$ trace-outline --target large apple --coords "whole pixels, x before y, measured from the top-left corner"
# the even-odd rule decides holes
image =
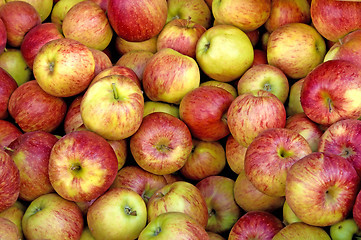
[[[59,39],[53,40],[43,46],[35,57],[33,65],[33,74],[42,89],[46,92],[52,95],[62,97],[68,97],[76,95],[84,91],[88,86],[94,76],[95,66],[95,60],[89,48],[75,40],[66,38]]]
[[[31,80],[18,87],[11,95],[9,101],[8,110],[10,115],[24,132],[27,132],[40,130],[48,132],[54,131],[62,122],[65,116],[67,108],[67,104],[63,98],[57,97],[49,94],[44,91],[35,80]]]
[[[267,44],[267,59],[269,64],[277,67],[283,71],[288,77],[295,79],[299,79],[304,77],[319,64],[323,62],[323,59],[326,53],[326,46],[325,41],[313,26],[303,23],[290,23],[279,27],[270,34]]]
[[[243,31],[236,27],[231,25],[216,25],[206,30],[206,32],[200,37],[196,47],[196,59],[202,71],[212,79],[224,82],[229,82],[241,77],[242,74],[251,66],[254,59],[253,47],[251,42],[247,35]]]
[[[2,68],[0,66],[0,119],[5,119],[9,116],[8,111],[8,104],[11,94],[15,91],[18,86],[17,83],[11,75],[6,71]]]
[[[204,141],[217,141],[225,137],[230,133],[227,121],[227,112],[234,99],[234,96],[226,90],[215,86],[201,86],[186,94],[181,101],[179,107],[180,118],[186,123],[194,137]]]
[[[349,161],[342,157],[335,154],[324,153],[318,152],[314,152],[301,159],[292,165],[287,174],[286,187],[286,201],[295,214],[302,222],[316,226],[329,226],[345,219],[352,210],[360,185],[360,178],[353,166]]]
[[[257,29],[263,25],[270,16],[271,8],[271,0],[240,0],[236,1],[228,0],[213,0],[212,5],[212,10],[215,20],[221,24],[227,24],[235,26],[242,30],[247,32]]]
[[[227,117],[228,125],[231,133],[237,142],[245,147],[247,147],[259,133],[268,128],[284,128],[286,121],[286,111],[282,102],[273,94],[264,90],[259,90],[257,91],[240,95],[232,102],[228,110]]]
[[[173,173],[181,169],[187,160],[192,150],[193,145],[191,133],[185,123],[179,119],[167,113],[161,112],[154,112],[144,117],[141,125],[137,132],[130,137],[130,148],[132,155],[139,166],[145,170],[155,174],[161,175]]]
[[[62,30],[65,37],[68,38],[74,39],[87,46],[94,49],[103,50],[108,46],[113,36],[113,31],[109,23],[106,13],[101,9],[99,5],[94,2],[90,0],[86,0],[78,3],[73,6],[66,14],[63,20],[62,25]]]
[[[208,212],[208,222],[206,228],[207,232],[208,231],[219,233],[223,233],[231,229],[233,226],[241,216],[241,209],[235,201],[234,194],[234,185],[235,183],[233,179],[223,176],[210,176],[205,178],[198,182],[195,186],[199,189],[205,200],[207,204]]]
[[[163,187],[154,193],[150,199],[147,205],[148,215],[148,221],[150,222],[158,216],[163,213],[170,212],[182,212],[187,214],[198,222],[201,226],[206,227],[208,222],[208,210],[206,202],[204,197],[199,189],[194,185],[188,182],[184,181],[176,181],[176,182],[167,184]]]
[[[345,60],[331,60],[326,62],[322,63],[306,76],[303,83],[301,91],[300,99],[302,107],[306,115],[313,121],[319,124],[326,125],[330,125],[333,123],[342,119],[351,118],[357,118],[361,116],[361,98],[358,97],[361,93],[361,70],[359,66]]]
[[[107,239],[112,240],[119,239],[132,240],[137,238],[146,225],[147,221],[147,207],[141,196],[136,192],[127,188],[119,187],[121,188],[115,188],[110,190],[101,196],[90,206],[86,216],[88,225],[92,235],[96,239]]]
[[[74,240],[79,239],[84,226],[84,222],[82,213],[79,207],[73,202],[64,199],[55,193],[50,193],[41,196],[32,201],[27,208],[24,214],[22,221],[23,232],[26,239],[48,239],[61,240],[65,239]]]
[[[80,110],[82,119],[86,128],[97,133],[106,139],[111,140],[119,140],[127,138],[135,133],[140,126],[143,118],[144,100],[142,92],[138,85],[133,80],[126,76],[122,75],[111,75],[102,78],[87,89],[81,101]]]
[[[301,222],[297,222],[297,223],[290,224],[286,226],[277,233],[273,238],[273,240],[278,240],[299,239],[306,239],[325,240],[331,240],[331,239],[326,230],[320,227],[309,225],[305,223]]]
[[[50,153],[54,144],[59,140],[56,136],[50,133],[42,131],[31,131],[33,132],[24,133],[9,145],[6,152],[10,155],[18,168],[20,173],[20,193],[19,195],[20,199],[27,201],[31,201],[40,196],[54,191],[49,179],[48,169]]]
[[[100,196],[108,189],[115,179],[118,169],[118,162],[113,149],[105,139],[95,133],[85,130],[72,132],[65,135],[55,143],[51,151],[49,161],[49,178],[52,185],[57,193],[64,198],[71,201],[90,201]]]
[[[121,1],[115,0],[109,0],[108,2],[107,15],[110,23],[116,34],[120,37],[128,41],[143,41],[151,38],[159,34],[166,22],[167,16],[167,0],[139,0],[141,1],[126,0]]]
[[[182,99],[186,94],[199,86],[200,82],[200,70],[195,60],[170,48],[166,48],[160,50],[152,56],[147,63],[144,70],[142,82],[144,91],[147,97],[151,100],[179,104]]]
[[[23,133],[14,123],[7,120],[4,120],[0,119],[0,149],[4,149],[12,142],[17,138],[23,134]]]

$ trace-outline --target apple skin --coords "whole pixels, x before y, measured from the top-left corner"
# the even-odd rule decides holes
[[[267,54],[266,50],[260,49],[254,49],[254,58],[253,62],[251,66],[254,66],[260,64],[268,64],[267,59]]]
[[[22,224],[24,235],[26,239],[52,239],[56,240],[67,239],[79,239],[84,226],[83,216],[79,207],[74,202],[63,199],[55,193],[50,193],[41,196],[32,201],[25,212],[22,220]]]
[[[62,29],[63,33],[66,38],[70,38],[78,41],[88,47],[93,48],[99,50],[103,50],[108,46],[112,39],[113,35],[113,31],[108,20],[106,13],[102,10],[100,6],[94,2],[90,0],[86,0],[78,3],[73,6],[67,13],[64,18],[62,24]]]
[[[280,209],[285,201],[285,197],[273,197],[265,194],[257,189],[248,179],[245,174],[244,170],[241,170],[237,177],[235,181],[234,188],[234,198],[236,202],[243,210],[247,212],[256,211],[261,211],[272,212]]]
[[[49,179],[48,169],[50,154],[53,146],[59,140],[56,136],[50,133],[42,131],[34,131],[25,133],[20,136],[9,145],[6,152],[10,155],[18,168],[20,173],[20,189],[19,198],[26,201],[31,201],[40,196],[54,191]]]
[[[123,139],[119,140],[108,140],[106,141],[110,144],[114,151],[116,155],[118,164],[118,170],[119,170],[125,165],[127,157],[128,157],[128,143],[126,139]]]
[[[163,112],[168,113],[174,116],[175,117],[180,118],[179,113],[179,107],[178,105],[161,102],[153,101],[145,101],[144,106],[144,110],[143,117],[144,117],[154,112]]]
[[[332,60],[322,63],[306,76],[303,83],[301,91],[300,99],[302,107],[306,115],[313,121],[322,125],[330,125],[333,123],[342,119],[351,118],[357,118],[361,116],[361,99],[358,97],[361,92],[361,69],[356,65],[345,60]]]
[[[180,169],[180,173],[186,178],[190,180],[194,180],[198,181],[210,176],[219,175],[223,170],[225,168],[226,162],[225,150],[221,143],[217,141],[202,141],[197,139],[193,139],[193,148],[192,152],[189,156],[183,167]]]
[[[113,66],[113,65],[109,56],[103,51],[97,50],[99,49],[90,48],[89,49],[92,53],[95,61],[95,65],[94,76],[96,76],[102,71]]]
[[[75,5],[80,2],[81,2],[85,0],[63,0],[61,1],[54,1],[54,3],[52,11],[50,17],[51,22],[55,24],[60,32],[62,33],[62,23],[67,12]]]
[[[196,48],[196,58],[199,65],[203,72],[212,79],[224,82],[229,82],[239,78],[252,64],[254,59],[253,47],[251,42],[247,35],[243,31],[236,27],[231,25],[216,25],[206,30],[199,39]]]
[[[188,182],[184,181],[178,181],[173,183],[169,183],[154,193],[149,200],[147,205],[148,215],[148,222],[150,222],[158,216],[163,213],[170,212],[181,212],[185,213],[191,217],[198,222],[201,226],[206,227],[208,222],[208,210],[207,206],[206,201],[201,192],[196,186]]]
[[[122,66],[127,67],[131,69],[135,72],[138,77],[138,78],[141,82],[143,78],[143,73],[146,65],[150,58],[154,55],[152,52],[146,51],[131,51],[121,56],[115,64],[117,66]]]
[[[8,109],[8,103],[11,95],[17,88],[18,87],[17,83],[11,75],[6,71],[2,68],[0,66],[0,119],[5,119],[9,116]]]
[[[0,119],[0,149],[5,149],[5,147],[6,147],[17,138],[23,134],[23,133],[14,123],[7,120],[4,120]]]
[[[191,133],[185,123],[179,119],[167,113],[161,112],[154,112],[144,117],[141,125],[137,132],[130,137],[130,149],[134,159],[141,168],[154,174],[162,175],[174,173],[182,168],[190,155],[193,146]]]
[[[207,231],[209,239],[210,240],[225,240],[225,238],[221,235],[213,232]]]
[[[237,221],[241,216],[241,209],[235,201],[234,196],[234,180],[230,178],[223,176],[210,176],[205,178],[198,182],[195,186],[199,189],[205,200],[207,204],[208,212],[209,216],[207,225],[205,229],[212,232],[219,233],[223,233],[231,229],[232,227]]]
[[[361,192],[360,190],[357,194],[355,202],[352,208],[352,215],[354,220],[359,228],[361,228]]]
[[[302,220],[298,218],[288,204],[287,201],[284,201],[284,203],[282,209],[283,222],[286,226],[287,225],[297,222],[302,222]]]
[[[20,201],[16,201],[11,207],[5,210],[0,212],[0,216],[1,218],[5,218],[9,220],[15,224],[17,228],[19,236],[16,240],[20,239],[24,239],[22,228],[22,224],[21,226],[23,216],[26,210],[27,206]]]
[[[320,138],[319,146],[317,151],[327,153],[336,154],[343,157],[349,161],[353,166],[357,172],[360,177],[361,175],[361,147],[359,143],[361,142],[361,121],[354,119],[347,119],[336,122],[327,128]]]
[[[7,42],[7,31],[4,23],[3,20],[2,21],[0,17],[0,53],[2,53],[5,49]]]
[[[113,149],[105,139],[95,133],[88,131],[75,131],[65,135],[55,143],[51,151],[49,161],[49,178],[52,185],[57,193],[64,198],[68,200],[77,202],[93,200],[103,194],[112,184],[116,176],[118,169],[118,162]]]
[[[233,95],[224,89],[213,86],[201,86],[186,94],[182,99],[179,106],[180,119],[186,123],[191,132],[193,137],[205,141],[217,141],[225,137],[230,133],[226,118],[229,107],[235,98]]]
[[[257,90],[259,91],[239,95],[231,104],[228,110],[227,117],[228,125],[231,133],[238,143],[246,147],[250,144],[257,135],[264,130],[270,128],[284,128],[286,121],[286,111],[282,102],[273,94],[264,90]]]
[[[227,137],[225,148],[226,158],[227,163],[230,168],[234,173],[239,174],[244,170],[244,160],[247,148],[237,142],[231,134]]]
[[[156,217],[153,221],[149,222],[139,235],[138,240],[148,240],[152,239],[159,240],[165,240],[174,238],[176,235],[178,240],[198,240],[209,239],[208,235],[203,226],[202,226],[195,220],[186,214],[181,212],[166,212],[168,213],[163,213]]]
[[[28,3],[34,7],[38,13],[41,19],[41,22],[44,22],[50,14],[53,6],[53,0],[20,0]],[[10,2],[17,1],[19,0],[6,0],[6,2]]]
[[[144,70],[142,82],[144,91],[148,98],[153,101],[162,101],[168,103],[172,103],[179,104],[183,97],[189,92],[200,86],[200,70],[195,60],[188,56],[182,54],[170,48],[166,48],[160,50],[152,56],[147,63]]]
[[[260,211],[252,211],[248,212],[238,219],[238,221],[234,225],[231,230],[228,237],[229,240],[244,239],[256,239],[271,240],[275,234],[277,234],[283,227],[282,222],[274,215],[268,212]]]
[[[354,235],[356,234],[357,236],[360,232],[360,230],[355,221],[353,218],[348,218],[338,223],[334,224],[330,227],[330,236],[332,239],[333,240],[352,240]]]
[[[310,9],[310,5],[307,0],[272,0],[271,3],[271,10],[270,15],[264,25],[266,29],[270,33],[280,26],[290,23],[298,22],[301,23],[309,24],[311,19]]]
[[[155,53],[157,52],[157,39],[158,35],[143,41],[138,41],[134,42],[132,41],[128,41],[118,36],[115,37],[115,43],[114,41],[115,48],[117,51],[121,56],[129,52],[138,51],[148,51],[154,54]]]
[[[214,80],[210,80],[202,82],[201,82],[200,86],[212,86],[219,87],[227,91],[232,94],[232,95],[235,99],[238,95],[236,88],[230,83],[222,82]]]
[[[164,48],[171,48],[181,53],[190,57],[195,58],[196,56],[196,46],[198,41],[200,37],[206,30],[202,25],[193,21],[189,19],[174,19],[167,23],[159,34],[157,38],[157,51]]]
[[[39,14],[35,8],[30,4],[26,2],[22,1],[16,1],[12,2],[8,2],[0,8],[0,16],[6,28],[7,32],[7,44],[12,47],[16,48],[20,47],[24,37],[27,32],[34,27],[41,24],[41,19]]]
[[[356,1],[344,1],[322,0],[311,1],[310,11],[311,13],[311,19],[313,24],[319,33],[325,38],[332,41],[336,41],[344,36],[349,33],[360,28],[361,26],[361,3]],[[342,19],[342,21],[338,20]]]
[[[167,0],[144,0],[135,2],[131,0],[122,1],[120,2],[116,0],[108,0],[108,11],[107,13],[108,19],[113,29],[118,36],[128,41],[144,41],[158,35],[166,23],[167,15]]]
[[[64,119],[63,125],[63,129],[65,134],[75,131],[80,130],[86,130],[86,128],[81,117],[80,108],[80,106],[83,95],[79,95],[73,99],[70,103]]]
[[[61,124],[66,114],[67,108],[67,104],[63,98],[52,96],[44,91],[35,80],[31,80],[18,87],[12,94],[9,99],[8,110],[10,115],[24,132],[28,132],[40,130],[48,132],[52,132]]]
[[[108,240],[119,239],[132,240],[137,238],[146,225],[147,221],[147,208],[145,203],[139,194],[130,189],[121,187],[119,188],[115,188],[108,191],[97,199],[89,208],[87,215],[87,222],[90,230],[95,239],[110,239]]]
[[[299,79],[304,77],[319,64],[323,62],[323,59],[326,53],[326,45],[324,40],[320,34],[316,30],[313,26],[303,23],[289,23],[279,27],[270,34],[267,44],[267,59],[269,64],[277,67],[283,71],[288,77],[295,79]]]
[[[328,234],[323,228],[306,224],[302,222],[296,222],[298,223],[293,223],[286,226],[277,233],[273,238],[273,240],[277,240],[298,239],[310,239],[310,237],[315,240],[331,240],[330,236]]]
[[[80,110],[82,119],[86,128],[97,133],[108,140],[119,140],[127,138],[133,135],[137,131],[141,124],[143,118],[144,102],[142,91],[132,79],[123,75],[110,75],[103,78],[92,85],[87,89],[81,101]]]
[[[284,128],[273,128],[262,131],[252,142],[247,149],[244,161],[244,167],[246,176],[258,190],[270,196],[277,197],[285,196],[285,189],[287,173],[291,166],[300,159],[310,154],[312,151],[306,139],[296,132],[292,130]],[[262,155],[259,154],[260,149],[262,149]]]
[[[304,80],[304,78],[301,78],[292,84],[290,88],[288,102],[286,108],[287,116],[291,116],[296,114],[298,113],[302,113],[304,112],[302,107],[300,99],[301,91]]]
[[[347,215],[351,212],[360,186],[360,178],[351,163],[339,155],[318,152],[314,152],[301,159],[292,165],[288,172],[286,183],[286,201],[297,217],[303,222],[315,226],[329,226],[345,219]]]
[[[1,217],[0,218],[0,235],[2,239],[12,240],[16,240],[21,239],[21,235],[19,233],[17,226],[13,222],[8,219]]]
[[[227,24],[235,26],[242,30],[246,32],[255,30],[262,26],[270,16],[271,8],[271,0],[244,0],[235,2],[230,0],[213,0],[212,5],[212,10],[215,20],[222,24]]]
[[[67,97],[74,96],[82,92],[87,88],[94,76],[95,66],[95,61],[92,52],[84,45],[73,39],[62,38],[60,39],[53,40],[43,45],[43,46],[35,57],[33,67],[33,74],[42,89],[49,94],[60,97]]]
[[[116,188],[123,187],[128,188],[138,193],[142,197],[146,204],[147,204],[152,195],[158,190],[163,187],[167,184],[167,182],[163,175],[157,175],[144,170],[138,166],[134,166],[128,165],[119,170],[115,179],[110,188]]]
[[[238,95],[248,92],[259,90],[265,90],[270,92],[277,96],[283,104],[287,100],[289,91],[289,84],[287,76],[278,68],[274,66],[267,64],[259,64],[250,68],[242,75],[237,84],[237,89]]]
[[[0,162],[1,166],[0,171],[0,178],[1,182],[0,187],[0,212],[1,212],[11,207],[17,200],[19,195],[20,189],[20,175],[19,170],[16,165],[8,154],[0,148]]]

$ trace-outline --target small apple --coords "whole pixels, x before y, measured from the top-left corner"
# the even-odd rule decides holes
[[[330,236],[332,239],[333,240],[352,240],[354,235],[358,235],[360,234],[360,230],[356,223],[354,219],[350,218],[349,218],[334,224],[330,227]]]

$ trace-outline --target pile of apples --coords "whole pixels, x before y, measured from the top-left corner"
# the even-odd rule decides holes
[[[361,235],[361,1],[353,0],[24,0],[1,0],[0,8],[0,239],[55,239],[138,240],[185,239],[189,240],[244,239],[315,239],[350,240]]]

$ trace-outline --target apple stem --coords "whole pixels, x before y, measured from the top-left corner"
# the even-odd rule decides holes
[[[13,152],[15,151],[13,149],[6,146],[4,146],[3,149],[6,150]]]
[[[124,209],[126,214],[133,216],[137,216],[137,212],[134,210],[134,211],[129,207],[125,207],[125,209]]]
[[[119,99],[119,96],[117,90],[115,86],[115,83],[112,83],[112,87],[113,93],[115,99]]]
[[[188,16],[187,21],[186,27],[189,28],[189,24],[191,23],[191,16]]]
[[[327,101],[329,109],[330,114],[332,111],[332,102],[330,98],[328,98]]]
[[[54,62],[50,62],[49,65],[49,71],[51,72],[55,71],[54,70],[55,63]]]
[[[161,227],[157,227],[154,233],[154,236],[160,235],[159,234],[161,231]]]

